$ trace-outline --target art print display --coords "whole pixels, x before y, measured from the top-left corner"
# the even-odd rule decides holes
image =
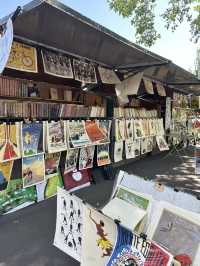
[[[164,151],[169,150],[169,147],[164,137],[165,136],[156,136],[156,140],[158,147],[160,151]]]
[[[68,78],[72,79],[73,77],[73,73],[70,58],[63,54],[60,54],[45,50],[42,50],[42,55],[44,70],[45,73],[55,76],[64,78]]]
[[[39,154],[39,155],[32,156],[30,157],[26,157],[22,158],[22,170],[23,182],[23,186],[24,188],[29,187],[35,185],[44,181],[45,177],[45,169],[44,156],[43,154]]]
[[[103,144],[108,143],[110,143],[110,134],[112,121],[110,120],[99,120],[98,123],[98,125],[100,129],[103,133],[105,137],[104,139],[99,142],[99,143]]]
[[[114,145],[114,162],[118,162],[122,160],[123,158],[123,141],[119,142],[115,142]]]
[[[148,230],[149,230],[149,236],[158,244],[163,246],[169,250],[169,252],[173,254],[177,258],[184,254],[185,258],[191,261],[190,265],[198,266],[200,259],[200,220],[199,215],[173,206],[173,205],[163,202],[161,202],[158,206],[157,210],[154,214],[154,218],[151,225]]]
[[[32,122],[34,123],[30,123],[22,124],[22,155],[23,157],[32,156],[44,152],[44,144],[43,127],[43,123]]]
[[[10,161],[6,162],[0,163],[0,193],[5,190],[6,190],[8,185],[11,178],[11,175],[13,167],[13,161]]]
[[[135,139],[133,142],[134,151],[135,157],[140,156],[141,152],[141,140],[139,139]]]
[[[152,137],[148,137],[147,139],[146,137],[147,143],[147,153],[152,151],[154,147],[154,138]]]
[[[64,173],[63,178],[64,185],[65,189],[71,192],[88,186],[90,185],[91,175],[91,170],[89,169],[84,169],[82,170],[75,170],[70,172]]]
[[[77,163],[78,159],[79,149],[69,149],[68,151],[67,149],[66,156],[65,165],[64,169],[64,173],[65,173],[76,170],[77,168]]]
[[[94,66],[92,64],[84,62],[79,60],[73,59],[73,67],[75,80],[77,80],[81,82],[88,83],[97,83],[96,74]]]
[[[125,120],[123,119],[115,119],[115,140],[116,142],[123,141],[125,138]]]
[[[13,124],[9,124],[3,123],[4,124],[0,124],[0,162],[6,162],[4,161],[14,160],[20,158],[21,154],[20,148],[20,144],[19,140],[20,140],[19,136],[19,132],[20,124],[18,123]]]
[[[93,166],[94,155],[95,147],[96,146],[86,146],[88,147],[84,147],[80,149],[79,160],[79,170],[90,168],[94,167]]]
[[[125,151],[126,159],[129,159],[137,157],[135,155],[135,151],[134,146],[135,148],[133,141],[129,142],[130,141],[125,141]]]
[[[85,126],[84,121],[77,121],[73,120],[71,121],[67,121],[68,130],[69,138],[69,144],[70,148],[75,148],[90,145],[88,144],[92,144],[91,143],[87,134],[86,129],[85,131]]]
[[[46,153],[45,156],[45,179],[48,179],[53,176],[58,172],[58,170],[60,159],[61,153],[59,152],[57,153],[52,153],[50,154]]]
[[[97,165],[100,166],[111,164],[110,153],[109,144],[100,144],[102,145],[97,145]]]
[[[52,174],[48,179],[43,182],[36,185],[37,198],[37,202],[39,202],[52,197],[56,195],[57,193],[57,188],[59,187],[63,187],[63,183],[62,178],[60,174],[59,169],[54,175]]]
[[[133,120],[133,124],[134,134],[135,139],[144,137],[145,135],[143,131],[143,129],[141,120]]]
[[[2,73],[7,63],[10,53],[12,45],[13,39],[13,24],[11,18],[9,18],[7,22],[3,25],[1,25],[0,38],[0,74]]]
[[[38,72],[37,61],[37,51],[35,47],[32,47],[28,45],[14,41],[13,41],[11,50],[8,61],[6,67],[12,69],[27,72],[31,72],[36,73]]]
[[[81,258],[82,251],[83,231],[83,204],[81,200],[75,196],[68,193],[64,190],[58,187],[57,202],[57,209],[56,228],[54,240],[54,246],[55,246],[76,260],[80,262]]]
[[[65,130],[64,123],[63,121],[59,121],[55,122],[56,121],[52,121],[47,123],[47,141],[48,153],[52,153],[62,151],[67,149],[67,146],[65,136]]]
[[[91,143],[99,143],[101,141],[105,141],[106,137],[106,134],[105,136],[102,130],[101,132],[101,130],[98,126],[97,122],[94,120],[88,120],[86,121],[85,122],[85,127],[86,131]]]
[[[115,84],[120,83],[120,81],[118,77],[114,71],[109,69],[104,68],[99,66],[98,69],[102,83],[111,84]]]
[[[142,138],[141,141],[141,154],[146,154],[148,149],[148,138]]]
[[[125,122],[125,140],[133,140],[134,136],[133,129],[133,120],[131,119],[126,119]]]
[[[84,218],[83,228],[82,243],[82,247],[81,266],[92,266],[96,265],[101,266],[108,265],[115,246],[117,235],[117,226],[112,219],[105,216],[99,212],[91,208],[84,206],[84,213],[83,220]],[[125,238],[122,237],[122,239],[127,239]]]

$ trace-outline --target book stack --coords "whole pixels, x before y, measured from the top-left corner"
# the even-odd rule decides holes
[[[12,79],[7,77],[1,76],[0,77],[0,96],[20,97],[28,97],[28,82],[24,80]]]

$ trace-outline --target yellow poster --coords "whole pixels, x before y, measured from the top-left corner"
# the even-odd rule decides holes
[[[9,162],[0,163],[0,175],[1,179],[3,176],[4,180],[9,181],[11,176],[11,173],[13,165],[13,161],[7,161]]]
[[[38,72],[37,65],[37,53],[36,48],[14,41],[12,45],[12,47],[10,55],[6,67],[12,69],[29,72],[33,72],[37,73]]]

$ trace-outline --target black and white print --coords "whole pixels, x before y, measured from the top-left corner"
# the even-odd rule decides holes
[[[63,189],[58,188],[57,200],[57,213],[56,230],[54,240],[54,246],[55,246],[78,261],[80,261],[81,257],[82,238],[83,212],[83,204],[81,200],[75,196],[71,195]]]
[[[77,80],[81,82],[90,83],[97,83],[96,75],[94,66],[91,64],[81,61],[74,59],[73,61],[73,65],[75,80]]]

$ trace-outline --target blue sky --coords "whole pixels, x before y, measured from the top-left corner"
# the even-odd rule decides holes
[[[188,70],[194,68],[194,63],[197,46],[198,45],[191,42],[190,41],[189,27],[186,22],[182,24],[174,34],[164,28],[160,20],[157,20],[158,27],[161,32],[162,37],[150,50],[158,54],[171,60],[175,63],[183,67]],[[106,0],[60,0],[60,1],[86,16],[92,19],[113,31],[134,42],[135,41],[134,34],[134,28],[130,25],[130,21],[128,19],[124,19],[117,14],[110,10],[108,4]],[[18,5],[22,6],[31,0],[0,0],[1,4],[0,13],[0,18],[15,10]],[[157,13],[164,9],[163,0],[160,0],[160,4],[157,9]]]

